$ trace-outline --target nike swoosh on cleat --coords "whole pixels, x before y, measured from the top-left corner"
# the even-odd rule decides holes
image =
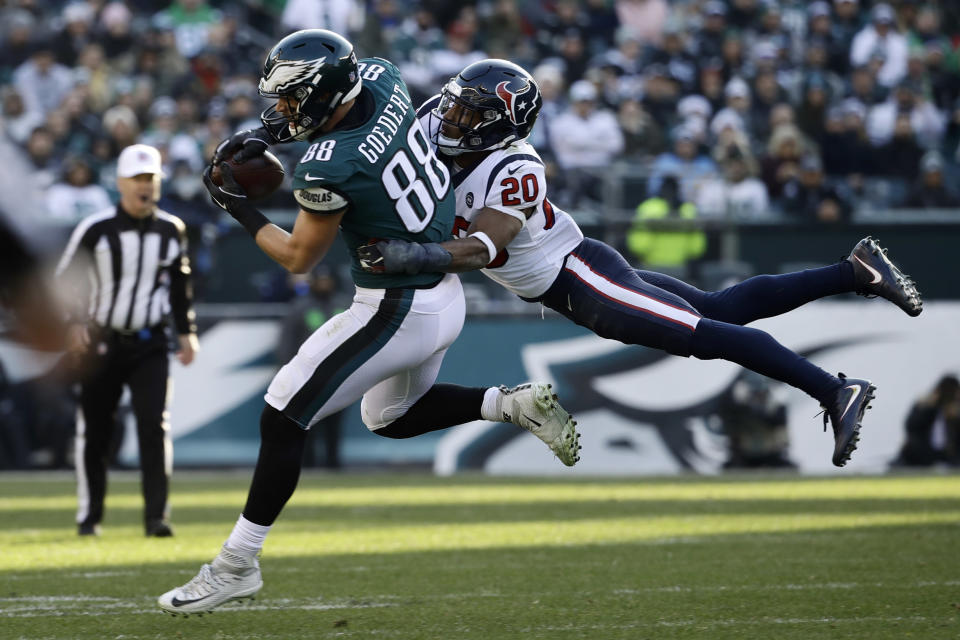
[[[861,390],[861,385],[850,385],[844,388],[852,390],[851,396],[843,413],[841,414],[840,419],[842,421],[844,416],[849,410],[853,404]]]
[[[174,596],[171,600],[171,606],[177,607],[194,603],[204,600],[212,596],[214,594],[208,594],[208,595],[196,599],[188,600],[180,600]]]
[[[869,284],[875,284],[880,283],[882,279],[881,275],[879,271],[869,265],[857,256],[853,256],[857,261],[873,275],[873,279]]]
[[[525,414],[521,414],[521,418],[522,417],[531,423],[537,426],[538,427],[542,426],[542,423],[536,421],[531,418]]]

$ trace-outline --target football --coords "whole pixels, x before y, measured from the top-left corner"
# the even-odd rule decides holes
[[[282,164],[278,158],[267,150],[263,155],[253,157],[239,165],[232,158],[227,161],[237,182],[251,200],[259,200],[267,197],[279,188],[284,178],[284,170]],[[219,186],[223,184],[218,166],[214,166],[211,175],[213,182]]]

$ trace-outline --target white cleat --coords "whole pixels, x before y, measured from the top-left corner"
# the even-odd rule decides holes
[[[575,429],[576,423],[558,402],[558,397],[552,392],[552,385],[543,383],[527,383],[511,388],[501,386],[500,413],[504,422],[509,422],[531,432],[548,445],[553,452],[565,466],[574,466],[579,459],[579,435]]]
[[[166,593],[159,597],[158,604],[163,610],[175,615],[200,614],[210,612],[218,606],[229,601],[253,597],[261,588],[263,584],[257,558],[253,555],[229,550],[223,548],[211,564],[204,564],[197,575],[187,583]]]

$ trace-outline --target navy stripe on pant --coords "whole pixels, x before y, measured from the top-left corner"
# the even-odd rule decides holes
[[[758,276],[718,293],[707,293],[666,275],[634,270],[619,253],[604,243],[587,238],[566,258],[563,270],[541,299],[544,304],[602,337],[663,350],[675,355],[696,357],[703,360],[721,358],[799,388],[820,401],[826,400],[840,384],[839,380],[780,344],[765,332],[741,325],[756,319],[780,314],[817,298],[854,289],[852,269],[848,263],[780,276]],[[710,310],[708,317],[693,301]]]
[[[554,282],[541,299],[542,303],[602,337],[664,350],[675,355],[690,356],[690,339],[700,318],[699,312],[688,302],[676,294],[661,289],[643,280],[636,271],[620,254],[604,243],[587,238],[567,257],[564,267]]]

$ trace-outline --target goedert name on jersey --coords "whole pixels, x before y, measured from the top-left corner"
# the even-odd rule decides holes
[[[520,143],[493,152],[474,168],[464,170],[467,174],[456,187],[457,216],[454,225],[454,236],[466,237],[471,223],[482,209],[490,208],[515,218],[523,225],[516,237],[482,270],[486,275],[517,295],[534,298],[544,293],[554,280],[562,267],[565,256],[582,241],[583,235],[568,214],[553,206],[547,198],[547,187],[543,162],[530,144]]]
[[[378,275],[364,272],[356,257],[356,248],[377,239],[391,238],[415,242],[442,242],[450,237],[454,216],[453,188],[448,170],[437,158],[415,117],[406,87],[398,69],[386,59],[370,58],[359,61],[364,101],[372,100],[372,110],[364,122],[354,127],[334,130],[314,139],[296,166],[293,177],[294,194],[303,209],[314,214],[341,213],[340,230],[351,257],[351,272],[356,283],[365,288],[398,288],[433,284],[443,275],[438,273]]]

